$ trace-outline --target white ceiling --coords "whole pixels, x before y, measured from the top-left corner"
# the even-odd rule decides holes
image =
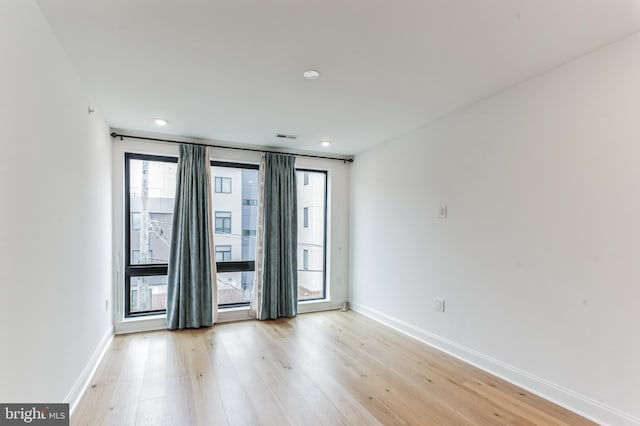
[[[640,3],[636,0],[203,0],[37,0],[41,8],[108,123],[114,128],[157,132],[231,142],[346,154],[353,154],[404,133],[488,95],[640,30]],[[307,82],[301,75],[308,68],[320,70],[320,79]],[[279,132],[300,136],[294,141],[280,141],[273,136]],[[151,120],[156,117],[168,118],[170,124],[161,130]],[[334,144],[326,150],[318,144],[322,138],[330,138]]]

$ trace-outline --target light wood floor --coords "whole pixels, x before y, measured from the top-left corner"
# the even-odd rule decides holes
[[[165,331],[116,336],[95,377],[72,417],[71,425],[235,425],[239,424],[288,425],[491,425],[495,424],[524,425],[580,425],[592,423],[579,416],[353,312],[334,312],[301,315],[296,318],[262,322],[252,321],[218,324],[208,329],[171,332]]]

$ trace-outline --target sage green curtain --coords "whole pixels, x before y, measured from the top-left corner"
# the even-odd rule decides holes
[[[212,288],[212,268],[210,242],[210,214],[209,203],[210,191],[209,164],[205,146],[184,145],[179,146],[179,158],[176,176],[176,191],[171,242],[168,269],[167,312],[167,329],[196,328],[213,325]]]
[[[297,196],[295,166],[295,156],[284,154],[265,153],[264,158],[264,185],[261,189],[262,201],[262,253],[261,266],[258,270],[261,288],[256,315],[258,319],[274,319],[280,317],[292,317],[297,315]]]

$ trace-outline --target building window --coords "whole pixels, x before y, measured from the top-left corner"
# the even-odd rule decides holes
[[[298,268],[298,300],[324,299],[326,295],[326,248],[327,198],[327,173],[323,171],[305,170],[296,170],[298,182],[305,179],[304,173],[308,175],[308,190],[302,185],[298,187],[298,198],[306,206],[298,211]]]
[[[254,229],[243,229],[243,236],[247,237],[248,236],[256,236],[256,230]]]
[[[303,172],[303,182],[305,186],[309,185],[309,173],[307,172]]]
[[[243,199],[243,205],[248,206],[257,206],[258,202],[257,199]]]
[[[215,248],[215,256],[216,262],[226,262],[231,261],[231,246],[229,245],[216,245]]]
[[[215,179],[215,193],[218,193],[231,194],[232,180],[230,177],[220,177],[216,176]]]
[[[169,247],[171,241],[173,212],[177,163],[177,158],[171,157],[144,155],[126,153],[125,158],[125,216],[130,218],[125,224],[125,274],[124,278],[125,292],[125,316],[129,317],[162,313],[166,311],[167,275]]]
[[[231,233],[231,212],[227,211],[215,211],[215,232],[220,233]]]

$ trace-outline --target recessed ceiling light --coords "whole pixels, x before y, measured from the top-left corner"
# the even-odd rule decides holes
[[[308,70],[303,73],[304,78],[308,79],[309,80],[313,80],[317,79],[320,75],[318,71],[314,70]]]
[[[159,126],[164,126],[168,124],[168,121],[164,119],[154,119],[154,123]]]
[[[331,144],[331,142],[327,140],[322,140],[320,144],[324,147],[329,147]]]

